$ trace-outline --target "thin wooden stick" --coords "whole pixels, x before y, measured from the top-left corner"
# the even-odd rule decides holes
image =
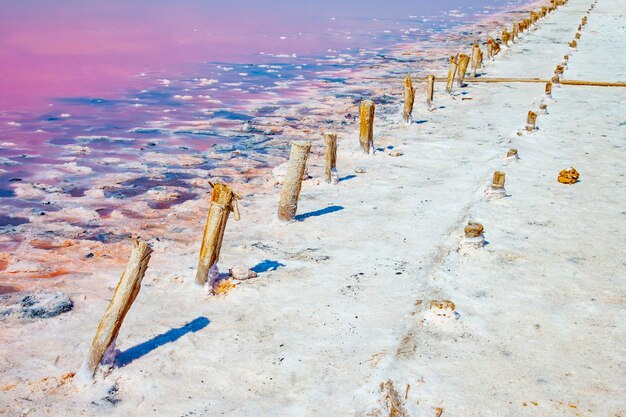
[[[411,79],[411,75],[412,74],[408,73],[404,81],[404,101],[403,120],[407,123],[411,121],[411,117],[413,109],[415,93],[415,89],[413,86]]]
[[[336,168],[337,152],[337,134],[333,133],[325,133],[324,135],[326,147],[326,159],[325,180],[327,183],[336,184],[338,183],[338,176]]]
[[[371,100],[363,100],[360,105],[360,144],[365,153],[373,153],[373,130],[375,114],[375,103]]]
[[[297,207],[307,160],[311,146],[311,142],[304,142],[294,141],[292,143],[287,174],[285,177],[281,194],[278,211],[278,216],[281,221],[291,221],[295,216],[297,211]]]
[[[545,85],[545,93],[546,97],[551,98],[552,96],[552,82],[547,82]]]
[[[235,220],[239,220],[236,208],[236,200],[238,197],[230,188],[222,184],[218,183],[213,186],[212,196],[203,236],[195,281],[199,285],[205,285],[208,281],[211,268],[216,264],[219,258],[225,230],[228,218],[231,211],[235,211]]]
[[[572,80],[560,80],[560,84],[565,85],[590,86],[609,87],[626,87],[626,82],[608,82],[594,81]]]
[[[100,322],[86,359],[79,373],[83,378],[91,379],[95,373],[107,349],[114,345],[124,319],[137,296],[153,250],[147,243],[133,240],[133,246],[129,261],[125,270],[119,281],[108,307]]]
[[[451,56],[450,58],[449,69],[447,77],[446,92],[451,93],[452,91],[453,82],[457,71],[458,63],[458,54],[455,56]]]

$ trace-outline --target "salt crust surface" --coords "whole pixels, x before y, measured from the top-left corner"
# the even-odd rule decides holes
[[[543,84],[472,84],[445,97],[437,83],[436,110],[430,113],[418,103],[413,119],[428,122],[403,126],[398,108],[377,119],[375,144],[380,148],[391,147],[404,154],[393,159],[380,150],[373,157],[359,154],[354,129],[339,132],[338,170],[341,181],[336,187],[321,182],[323,158],[313,155],[300,202],[301,221],[284,225],[275,220],[277,190],[268,187],[242,206],[242,221],[229,223],[220,263],[222,271],[239,264],[254,268],[259,277],[242,282],[223,298],[210,298],[192,285],[198,245],[183,247],[168,239],[154,245],[155,254],[136,302],[128,316],[117,343],[124,365],[83,390],[61,382],[63,373],[78,369],[121,271],[102,270],[88,280],[67,282],[76,309],[59,317],[0,329],[0,415],[180,416],[275,416],[390,415],[380,400],[379,383],[391,380],[402,395],[410,384],[404,407],[408,416],[434,415],[442,407],[444,416],[609,416],[624,415],[624,252],[624,113],[626,89],[556,86],[546,114],[538,116],[537,131],[519,138],[527,113],[543,95]],[[617,41],[625,19],[621,0],[599,0],[575,52],[567,47],[591,1],[572,0],[485,67],[487,77],[549,77],[564,54],[571,53],[565,79],[626,80],[623,44]],[[458,252],[458,241],[469,218],[485,225],[486,247]],[[491,201],[482,194],[494,170],[506,171],[507,198]],[[581,173],[581,182],[567,186],[555,181],[559,171],[571,165]],[[455,312],[428,309],[430,300],[452,300]],[[519,149],[520,160],[507,161],[505,155],[510,146]],[[357,167],[364,173],[349,178]]]

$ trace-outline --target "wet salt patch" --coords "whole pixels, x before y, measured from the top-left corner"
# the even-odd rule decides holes
[[[0,165],[11,166],[15,165],[19,165],[19,162],[4,157],[0,157]]]

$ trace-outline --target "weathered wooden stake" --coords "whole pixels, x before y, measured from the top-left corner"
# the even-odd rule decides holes
[[[509,35],[505,27],[502,31],[501,36],[501,40],[503,45],[508,47]]]
[[[459,57],[458,63],[457,80],[457,85],[462,88],[464,78],[467,71],[468,65],[470,60],[469,56],[465,54],[461,54]]]
[[[427,78],[427,98],[426,102],[429,109],[432,110],[434,105],[434,94],[435,76],[431,74],[429,74]]]
[[[495,171],[493,175],[493,177],[491,187],[494,189],[504,189],[505,183],[505,173],[500,171]]]
[[[106,351],[116,340],[125,317],[139,293],[140,287],[152,253],[152,249],[147,243],[133,240],[133,247],[128,264],[119,281],[109,305],[100,322],[87,357],[79,373],[88,379],[93,377]]]
[[[577,48],[577,44],[576,40],[572,40],[572,41],[568,43],[569,47],[574,49]]]
[[[333,133],[325,133],[324,135],[326,147],[326,160],[325,179],[327,183],[336,184],[338,183],[338,176],[336,168],[337,152],[337,134]]]
[[[488,38],[487,45],[487,56],[489,60],[493,60],[494,55],[493,50],[493,42],[494,42],[492,38]]]
[[[307,160],[311,146],[311,142],[307,142],[293,141],[289,161],[288,170],[283,183],[283,188],[281,194],[278,211],[278,216],[281,221],[291,221],[296,215],[298,201],[300,193]]]
[[[374,148],[373,139],[373,130],[375,114],[375,103],[371,100],[363,100],[360,105],[360,144],[365,153],[373,153]]]
[[[411,75],[412,74],[408,73],[404,81],[404,101],[403,120],[407,123],[411,121],[411,117],[413,109],[415,94],[415,89],[412,84]]]
[[[579,32],[578,31],[575,35],[575,39],[578,40],[581,38],[581,33]]]
[[[511,35],[511,40],[514,42],[518,39],[519,35],[519,25],[517,22],[513,24]]]
[[[512,148],[507,151],[507,157],[512,158],[517,158],[518,156],[518,150],[514,148]]]
[[[546,97],[552,98],[551,92],[552,94],[552,82],[547,82],[545,86],[545,93]]]
[[[526,130],[530,132],[530,131],[534,131],[536,127],[536,123],[537,115],[534,111],[529,111],[527,117],[527,119]]]
[[[205,285],[208,280],[210,270],[217,262],[219,258],[225,230],[228,218],[231,211],[235,212],[235,220],[239,220],[239,213],[237,208],[236,201],[239,197],[228,187],[222,184],[218,183],[213,186],[213,190],[201,246],[199,259],[195,281],[199,285]]]
[[[494,56],[498,54],[501,50],[500,44],[498,42],[494,40],[493,45],[493,54]]]
[[[480,65],[480,48],[477,41],[475,41],[472,48],[471,63],[471,69],[472,67],[471,76],[473,78],[477,77],[476,76],[477,71]]]
[[[451,93],[452,91],[453,82],[457,71],[458,63],[458,54],[455,56],[451,56],[450,58],[450,62],[449,69],[447,77],[446,92]]]
[[[557,65],[554,72],[557,75],[562,76],[562,75],[564,72],[564,67],[561,65]]]

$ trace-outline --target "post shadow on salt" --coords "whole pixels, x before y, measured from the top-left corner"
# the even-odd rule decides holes
[[[329,206],[322,209],[301,214],[295,216],[295,221],[303,221],[309,218],[313,217],[317,217],[336,212],[344,210],[343,206],[332,205],[334,206]]]
[[[144,342],[134,346],[120,353],[115,359],[115,366],[121,368],[146,355],[164,345],[175,342],[182,337],[190,333],[198,332],[208,326],[211,321],[205,317],[199,317],[180,327],[171,329]]]

